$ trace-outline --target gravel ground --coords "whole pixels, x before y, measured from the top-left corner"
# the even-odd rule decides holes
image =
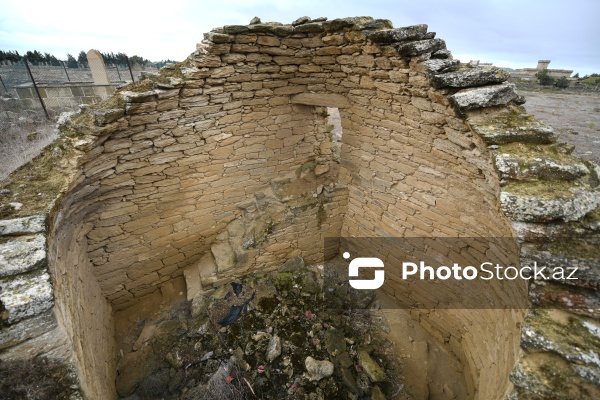
[[[581,94],[563,93],[537,92],[518,90],[527,100],[524,106],[527,112],[533,115],[539,120],[553,127],[559,135],[559,141],[574,144],[576,148],[574,153],[583,159],[593,161],[600,166],[600,94]]]

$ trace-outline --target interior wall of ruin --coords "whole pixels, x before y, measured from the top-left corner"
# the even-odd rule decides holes
[[[85,187],[80,185],[72,189],[61,202],[61,207],[52,216],[49,239],[49,263],[53,279],[53,286],[62,289],[55,292],[55,314],[71,343],[74,363],[77,369],[82,392],[86,399],[109,399],[114,397],[114,386],[116,366],[116,349],[114,339],[113,309],[103,295],[97,280],[93,274],[92,266],[88,258],[86,234],[92,226],[83,222],[83,214],[91,207],[99,207],[98,203],[92,202],[85,198]]]
[[[323,238],[339,236],[448,236],[461,237],[512,236],[510,225],[499,206],[499,184],[486,146],[459,117],[446,98],[450,91],[431,87],[427,71],[450,56],[442,42],[423,25],[393,30],[389,37],[375,34],[392,26],[386,21],[356,18],[299,26],[232,26],[211,31],[188,62],[121,90],[112,98],[73,117],[64,130],[82,142],[76,146],[85,153],[77,160],[77,173],[59,205],[50,239],[58,309],[74,345],[84,388],[94,395],[110,392],[114,377],[111,311],[129,308],[190,268],[197,268],[205,282],[215,282],[256,270],[276,269],[285,259],[301,255],[308,265],[323,261]],[[479,399],[495,398],[509,388],[508,375],[516,360],[521,312],[493,310],[414,311],[411,316],[462,360],[470,392]],[[323,107],[339,107],[343,130],[341,150],[337,159]],[[406,289],[398,279],[390,295],[400,297]],[[389,41],[400,41],[402,47],[388,45]],[[512,256],[518,264],[516,247]]]
[[[377,74],[377,82],[363,75],[348,96],[353,106],[340,112],[344,129],[340,180],[348,186],[348,208],[341,233],[343,237],[361,236],[424,237],[513,237],[510,223],[499,208],[499,183],[486,146],[455,113],[443,91],[432,88],[418,58],[409,62],[396,57],[371,59],[372,76]],[[485,399],[508,390],[507,376],[514,364],[519,345],[513,339],[519,335],[519,325],[515,322],[522,318],[522,313],[503,310],[442,310],[433,311],[421,310],[412,312],[412,316],[441,343],[446,343],[465,366],[465,377],[471,393]],[[391,270],[386,277],[392,282],[390,295],[403,300],[407,295],[406,283]],[[505,255],[518,266],[518,248],[516,244]],[[362,67],[352,64],[358,76]],[[524,288],[516,296],[527,296]],[[505,344],[483,346],[485,342]]]

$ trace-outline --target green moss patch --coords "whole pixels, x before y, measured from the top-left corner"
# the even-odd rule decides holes
[[[503,187],[503,191],[512,194],[522,196],[527,196],[544,198],[573,197],[574,195],[569,189],[573,187],[572,183],[565,181],[549,181],[517,182],[513,182]]]

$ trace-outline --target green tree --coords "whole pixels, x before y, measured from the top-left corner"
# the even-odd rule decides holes
[[[166,60],[162,60],[155,63],[156,67],[159,69],[160,69],[166,65],[169,64],[175,64],[176,62],[176,61],[168,59]]]
[[[86,53],[84,51],[80,51],[80,52],[77,59],[78,63],[86,67],[88,66],[87,57]]]
[[[549,70],[545,69],[536,73],[535,75],[538,80],[538,82],[542,85],[546,86],[554,84],[555,80],[552,76],[550,76],[548,71]]]
[[[559,88],[566,88],[568,87],[570,83],[566,77],[565,76],[561,76],[560,78],[555,81],[554,86],[558,87]]]
[[[70,68],[78,68],[78,64],[76,59],[70,54],[67,54],[67,67]]]

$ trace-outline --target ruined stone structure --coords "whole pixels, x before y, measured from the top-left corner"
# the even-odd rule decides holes
[[[511,76],[522,79],[529,80],[536,80],[535,74],[540,71],[544,70],[548,70],[549,75],[555,78],[565,77],[570,78],[574,70],[554,69],[549,69],[548,67],[551,61],[549,60],[539,60],[536,68],[528,68],[518,69],[512,72],[511,71]]]
[[[185,277],[189,298],[214,283],[254,271],[276,269],[284,260],[301,255],[307,264],[323,262],[323,238],[339,236],[386,236],[515,237],[513,248],[502,249],[517,265],[519,254],[513,222],[520,238],[529,241],[527,257],[556,254],[560,251],[541,247],[561,235],[598,233],[598,168],[572,158],[568,146],[556,144],[555,134],[517,107],[524,101],[506,81],[507,73],[496,68],[462,68],[425,24],[393,29],[389,21],[360,17],[328,21],[303,18],[290,25],[256,23],[248,26],[227,26],[210,31],[187,61],[118,91],[111,99],[87,108],[62,126],[63,136],[35,161],[15,173],[3,194],[3,211],[0,288],[3,311],[0,359],[7,360],[46,354],[75,367],[83,397],[91,399],[115,398],[116,351],[113,336],[113,313],[133,307]],[[465,381],[473,399],[501,398],[514,390],[508,378],[519,357],[520,332],[525,310],[413,310],[410,316],[447,347],[465,365]],[[565,374],[584,393],[598,393],[598,366],[586,350],[560,352],[549,341],[526,341],[537,324],[533,321],[524,332],[525,361],[513,374],[517,398],[527,398],[530,389],[542,397],[554,389],[527,356],[559,358]],[[556,301],[546,290],[552,286],[577,305],[598,308],[588,301],[597,287],[597,276],[592,273],[582,289],[557,282],[537,288],[537,302]],[[331,137],[325,107],[339,108],[343,129],[341,148]],[[11,301],[28,284],[44,287],[25,301]],[[398,279],[390,296],[402,296],[406,289]],[[597,317],[596,311],[586,311],[568,318]],[[526,295],[525,282],[512,295]],[[579,365],[570,371],[569,362]]]

